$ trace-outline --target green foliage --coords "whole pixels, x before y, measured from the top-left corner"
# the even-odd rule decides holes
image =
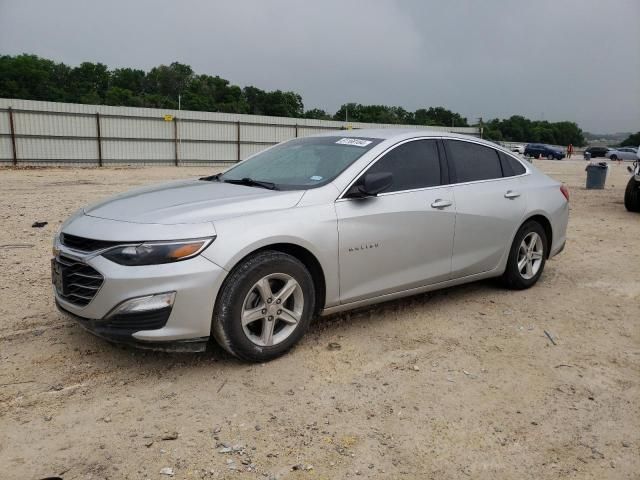
[[[321,109],[304,110],[302,97],[294,92],[277,90],[267,91],[251,86],[241,88],[218,76],[195,74],[191,67],[177,62],[152,68],[147,72],[139,69],[119,68],[110,71],[104,64],[85,62],[74,68],[32,55],[24,54],[15,56],[0,56],[0,97],[78,103],[177,109],[179,96],[182,109],[188,110],[210,111],[316,119],[331,119],[354,122],[468,127],[467,119],[443,107],[421,108],[412,113],[399,106],[344,104],[333,116]],[[580,146],[584,145],[583,133],[574,122],[560,122],[532,121],[521,116],[513,116],[504,120],[495,119],[483,124],[485,137],[494,140],[533,142]],[[623,141],[623,145],[640,145],[640,132]]]
[[[459,127],[468,126],[467,120],[459,114],[446,109],[442,107],[431,107],[428,109],[419,109],[414,112],[410,112],[401,107],[380,105],[365,105],[354,103],[350,103],[342,105],[334,117],[335,120],[361,122],[368,123],[407,124],[423,125],[446,126],[455,126]]]
[[[629,135],[626,139],[621,142],[620,146],[629,146],[638,147],[640,144],[640,132],[637,132],[637,133]]]
[[[533,121],[520,116],[513,116],[508,119],[494,119],[484,124],[484,135],[486,139],[501,141],[529,142],[534,143],[544,143],[558,145],[568,145],[581,146],[585,145],[585,139],[582,130],[573,122],[561,122]]]
[[[305,111],[303,118],[309,119],[324,120],[331,120],[332,118],[330,114],[329,114],[325,111],[321,109],[313,109]]]

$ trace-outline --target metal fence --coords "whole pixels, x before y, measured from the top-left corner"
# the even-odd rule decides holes
[[[358,123],[236,114],[74,104],[8,99],[0,99],[0,165],[53,165],[98,166],[130,164],[141,165],[190,165],[235,163],[267,147],[288,139],[344,128],[388,128],[392,127],[425,128],[420,126]],[[479,129],[472,127],[426,127],[440,131],[479,135]]]

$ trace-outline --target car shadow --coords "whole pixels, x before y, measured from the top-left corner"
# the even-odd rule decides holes
[[[117,368],[131,369],[140,368],[146,369],[165,368],[182,370],[214,365],[226,368],[243,368],[250,364],[232,356],[213,341],[208,342],[207,351],[194,353],[188,352],[169,352],[140,349],[132,346],[112,343],[97,337],[86,331],[80,326],[72,322],[67,326],[71,329],[63,342],[83,356],[91,356],[94,363],[102,364],[106,367],[110,364],[117,363]],[[494,279],[489,279],[388,301],[343,312],[315,318],[310,326],[307,336],[330,336],[340,329],[363,322],[370,324],[393,321],[388,317],[409,308],[427,311],[436,302],[455,302],[464,301],[470,297],[477,297],[478,292],[490,293],[500,291],[507,293]],[[296,347],[286,355],[296,355]],[[305,342],[304,336],[301,343]]]

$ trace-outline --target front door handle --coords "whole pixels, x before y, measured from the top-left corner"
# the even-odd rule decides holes
[[[431,205],[432,208],[440,209],[448,207],[452,205],[452,201],[448,200],[440,199],[436,199]]]
[[[520,193],[515,191],[509,190],[504,194],[504,196],[505,198],[510,199],[514,199],[519,197],[520,195]]]

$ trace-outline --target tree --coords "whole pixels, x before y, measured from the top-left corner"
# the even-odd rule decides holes
[[[193,78],[193,71],[190,66],[174,62],[168,66],[162,65],[152,68],[147,74],[145,78],[145,90],[148,94],[166,97],[168,103],[177,103],[179,95],[183,95]]]
[[[142,70],[129,68],[120,68],[115,70],[111,73],[110,86],[128,90],[137,96],[144,94],[145,82],[146,73]]]
[[[180,95],[182,107],[187,110],[210,111],[316,119],[331,119],[354,122],[464,127],[469,125],[466,118],[441,106],[418,109],[411,113],[401,106],[367,105],[356,103],[343,104],[333,116],[321,109],[315,108],[305,112],[302,97],[295,92],[278,90],[266,91],[254,86],[240,87],[218,76],[195,74],[190,66],[176,62],[151,68],[148,72],[132,68],[118,68],[111,71],[101,63],[84,62],[75,68],[33,55],[24,54],[15,56],[0,55],[0,97],[51,101],[177,109]],[[489,139],[525,142],[539,142],[581,146],[585,143],[583,132],[574,122],[561,122],[533,121],[517,114],[507,119],[494,119],[484,124],[484,136]],[[639,133],[624,140],[623,145],[640,145]]]
[[[107,91],[109,87],[110,75],[107,67],[103,64],[99,63],[83,62],[77,67],[71,69],[69,76],[69,87],[68,91],[73,101],[80,103],[95,103],[99,104],[103,103]]]
[[[329,114],[325,111],[321,109],[316,108],[314,109],[308,110],[304,113],[303,117],[307,119],[327,120],[331,120],[332,119],[330,114]]]
[[[636,147],[640,146],[640,130],[639,132],[629,135],[626,139],[621,142],[620,146],[631,146]]]
[[[447,126],[456,127],[464,127],[468,126],[467,119],[459,114],[446,109],[443,107],[431,107],[428,109],[419,109],[415,111],[415,123],[421,125]]]

